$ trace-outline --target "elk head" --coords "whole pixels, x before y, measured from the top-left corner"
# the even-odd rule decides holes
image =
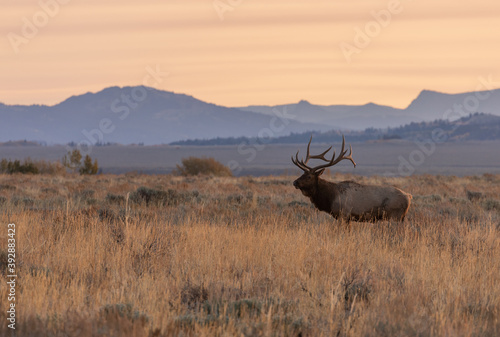
[[[310,155],[310,146],[312,139],[312,134],[307,147],[306,159],[298,160],[298,150],[295,159],[292,155],[292,162],[299,168],[304,171],[303,175],[294,181],[293,184],[295,188],[300,189],[303,194],[308,197],[311,197],[315,194],[318,187],[319,178],[326,168],[333,166],[345,159],[351,161],[355,168],[356,164],[352,157],[352,146],[350,146],[349,156],[345,147],[345,139],[342,135],[342,148],[338,157],[335,159],[335,150],[330,160],[325,158],[325,155],[329,152],[332,147],[330,147],[325,151],[317,155]],[[310,159],[319,159],[324,161],[327,163],[312,167],[308,166],[307,164]]]

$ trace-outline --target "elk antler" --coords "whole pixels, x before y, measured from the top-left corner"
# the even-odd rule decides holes
[[[342,160],[346,159],[351,161],[355,168],[356,164],[352,157],[352,147],[350,144],[350,150],[349,155],[346,156],[347,150],[345,150],[345,139],[343,134],[342,139],[342,148],[339,157],[335,159],[335,150],[331,159],[331,160],[326,159],[325,155],[332,147],[329,148],[325,151],[320,154],[316,155],[310,155],[310,146],[312,139],[312,134],[307,147],[306,157],[305,162],[303,159],[301,160],[298,159],[298,155],[299,151],[296,152],[295,159],[291,158],[293,163],[305,172],[309,172],[313,173],[321,169],[333,166]],[[328,163],[319,166],[311,167],[307,166],[309,159],[320,159]]]

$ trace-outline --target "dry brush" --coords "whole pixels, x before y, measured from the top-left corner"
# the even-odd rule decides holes
[[[0,175],[0,294],[0,334],[7,334],[5,271],[6,223],[16,222],[18,246],[18,334],[25,336],[119,336],[210,336],[214,335],[277,336],[386,336],[397,335],[420,336],[496,336],[500,334],[500,177],[488,175],[475,177],[420,176],[407,178],[355,177],[361,183],[394,185],[414,195],[413,205],[404,223],[351,223],[350,227],[341,226],[328,215],[315,210],[304,196],[295,193],[292,176],[256,178],[151,176],[136,175],[79,177]],[[482,192],[478,197],[467,199],[467,191]],[[353,178],[337,175],[333,180]]]

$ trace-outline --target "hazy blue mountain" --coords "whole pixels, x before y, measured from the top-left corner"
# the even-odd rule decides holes
[[[157,144],[192,138],[204,138],[240,136],[256,136],[260,134],[267,136],[279,136],[307,130],[326,130],[330,128],[324,125],[302,123],[278,117],[243,111],[207,103],[189,96],[140,86],[141,87],[110,87],[96,93],[89,93],[71,97],[54,106],[37,105],[27,106],[11,106],[0,104],[0,141],[25,139],[41,141],[49,143],[60,143],[88,141],[94,143],[98,141],[102,143],[114,142],[127,144],[132,143]]]
[[[456,120],[469,114],[469,113],[482,112],[495,115],[500,115],[500,89],[496,89],[489,91],[470,92],[457,94],[448,94],[427,90],[423,90],[418,96],[405,110],[407,113],[420,116],[423,120],[446,119]]]
[[[401,109],[370,103],[363,105],[333,105],[327,106],[310,104],[310,102],[303,100],[295,104],[271,106],[257,106],[239,107],[239,109],[253,112],[257,112],[268,115],[272,114],[275,109],[282,110],[286,109],[292,119],[304,123],[321,123],[337,129],[362,130],[368,127],[382,128],[399,126],[414,121],[419,121],[423,120],[417,115],[407,113]]]
[[[305,123],[311,123],[311,121],[316,121],[312,123],[326,124],[333,128],[338,128],[339,125],[336,120],[338,117],[337,111],[329,111],[327,106],[314,105],[305,100],[302,100],[295,104],[290,104],[271,106],[256,106],[240,107],[239,109],[246,111],[257,112],[268,115],[273,115],[277,111],[286,112],[289,117],[294,120]],[[352,106],[344,106],[346,111],[355,108]]]
[[[293,104],[270,106],[254,106],[240,107],[241,110],[257,112],[268,115],[272,113],[274,109],[287,109],[293,119],[301,122],[325,124],[338,129],[363,130],[370,127],[379,128],[396,127],[413,122],[431,121],[438,119],[446,119],[455,120],[468,115],[469,113],[482,112],[500,116],[500,89],[490,91],[474,92],[458,94],[446,94],[427,90],[423,90],[418,96],[407,108],[401,109],[370,103],[363,105],[332,105],[328,106],[316,105],[303,101]]]

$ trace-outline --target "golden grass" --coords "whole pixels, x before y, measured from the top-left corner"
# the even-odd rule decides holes
[[[500,176],[489,175],[474,177],[419,176],[408,178],[356,177],[336,175],[331,180],[352,179],[366,183],[389,183],[415,195],[406,223],[353,223],[347,226],[316,210],[291,184],[295,177],[225,178],[126,175],[85,177],[21,176],[0,175],[0,253],[5,253],[7,245],[6,223],[16,222],[17,256],[17,336],[391,336],[499,336],[500,329]],[[7,298],[5,263],[0,256],[2,270],[0,274],[0,335],[9,333],[6,320]],[[125,197],[142,186],[164,192],[147,204],[131,197],[127,210]],[[472,201],[467,199],[466,190],[483,192]]]

